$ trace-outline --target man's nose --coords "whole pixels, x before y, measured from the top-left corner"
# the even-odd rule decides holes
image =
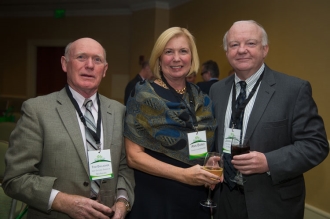
[[[90,68],[93,68],[94,67],[94,63],[92,58],[88,58],[86,61],[86,66]]]
[[[246,46],[244,45],[240,45],[238,51],[240,53],[245,53],[247,50]]]

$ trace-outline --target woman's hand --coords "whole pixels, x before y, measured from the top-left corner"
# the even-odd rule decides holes
[[[223,181],[223,176],[219,177],[218,176],[208,172],[209,171],[204,170],[202,166],[198,165],[196,165],[189,168],[184,169],[182,173],[184,181],[182,182],[184,183],[197,186],[202,185],[209,186],[214,188],[215,185]]]
[[[201,165],[196,165],[189,168],[183,168],[171,165],[172,164],[165,163],[154,158],[144,152],[144,148],[125,138],[125,142],[126,150],[128,165],[132,168],[134,168],[152,175],[174,180],[190,185],[197,186],[204,185],[208,186],[213,187],[218,183],[223,181],[223,177],[219,177],[204,170]]]

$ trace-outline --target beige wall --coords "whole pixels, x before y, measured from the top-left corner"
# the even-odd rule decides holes
[[[138,61],[138,56],[142,55],[149,58],[154,42],[158,35],[169,26],[180,26],[188,28],[196,38],[201,63],[210,59],[217,61],[220,67],[221,74],[220,78],[224,78],[231,67],[229,66],[222,48],[222,38],[224,34],[234,21],[244,19],[252,19],[262,24],[268,33],[270,42],[270,50],[265,62],[273,69],[311,81],[313,89],[313,95],[319,108],[319,112],[324,119],[327,132],[330,133],[330,117],[328,113],[330,106],[330,100],[326,97],[330,95],[330,90],[325,84],[330,78],[328,71],[330,45],[328,41],[330,37],[330,15],[328,11],[330,7],[330,0],[311,0],[290,1],[284,0],[270,1],[256,0],[252,1],[232,0],[194,0],[169,11],[163,9],[136,11],[131,15],[96,17],[70,17],[62,19],[46,18],[0,18],[1,33],[0,38],[2,51],[0,55],[0,96],[27,96],[26,89],[27,71],[28,67],[27,48],[28,41],[38,39],[70,41],[79,37],[89,36],[99,40],[107,50],[107,59],[109,63],[108,75],[101,84],[100,93],[112,98],[111,90],[112,74],[123,74],[133,78],[139,70]],[[327,171],[330,166],[330,158],[328,157],[325,162],[305,174],[307,191],[306,203],[330,213],[329,199],[330,195],[330,176]],[[199,74],[197,80],[202,80]],[[116,100],[123,101],[120,97]]]
[[[281,0],[269,2],[260,0],[248,1],[234,0],[230,1],[220,0],[208,0],[207,2],[200,0],[192,0],[194,1],[171,10],[170,25],[186,27],[192,32],[196,39],[201,63],[211,58],[219,64],[221,74],[220,78],[224,78],[227,74],[231,67],[228,63],[222,48],[222,39],[225,32],[227,31],[234,21],[241,20],[252,19],[262,24],[268,33],[270,42],[270,50],[265,62],[273,69],[295,76],[302,78],[311,82],[313,89],[313,95],[318,106],[319,110],[325,121],[326,129],[330,131],[330,115],[326,112],[330,107],[330,101],[325,97],[330,96],[330,90],[327,86],[327,79],[329,79],[328,66],[330,44],[327,42],[330,37],[330,28],[328,28],[330,21],[330,15],[328,11],[330,4],[329,0],[316,0],[312,2],[308,0],[296,1],[291,1]],[[201,80],[200,74],[196,80]]]

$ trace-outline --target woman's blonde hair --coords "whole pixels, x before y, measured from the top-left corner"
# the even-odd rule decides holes
[[[194,38],[190,32],[187,29],[179,27],[171,27],[163,32],[158,38],[154,46],[150,57],[149,64],[155,78],[155,79],[160,78],[161,78],[160,71],[160,66],[159,61],[162,54],[166,45],[173,37],[184,36],[187,38],[189,46],[191,51],[192,59],[191,67],[189,73],[186,75],[188,76],[194,72],[198,72],[199,64],[199,59],[197,51],[197,49]]]

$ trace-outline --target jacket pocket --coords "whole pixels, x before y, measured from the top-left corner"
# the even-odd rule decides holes
[[[288,122],[288,119],[285,119],[283,120],[271,122],[266,122],[263,124],[263,128],[267,129],[274,128],[282,127],[287,126]]]
[[[280,194],[282,199],[284,200],[294,198],[305,194],[305,189],[304,180],[302,176],[300,176],[296,178],[282,184],[279,189]]]

